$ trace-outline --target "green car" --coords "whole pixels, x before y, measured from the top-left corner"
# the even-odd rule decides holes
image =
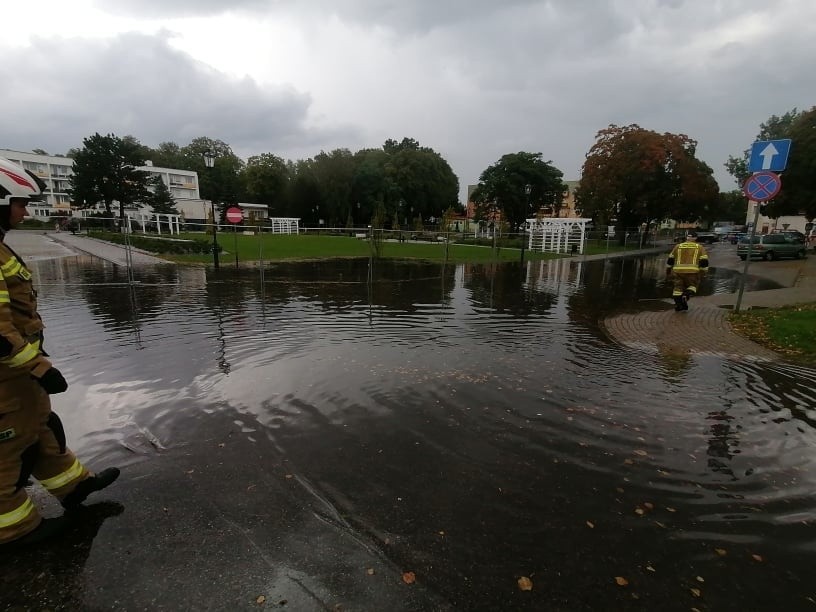
[[[786,257],[800,259],[806,256],[805,244],[789,235],[781,233],[754,235],[751,247],[751,257],[763,259],[769,261]],[[745,260],[747,255],[750,237],[746,236],[737,243],[737,254],[741,260]]]

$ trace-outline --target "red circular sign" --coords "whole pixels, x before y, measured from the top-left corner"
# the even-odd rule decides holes
[[[231,223],[235,224],[240,223],[243,219],[243,212],[241,208],[237,207],[231,207],[226,210],[226,220]]]
[[[755,173],[744,182],[743,191],[748,198],[754,201],[761,202],[768,201],[778,194],[781,189],[781,179],[776,173],[768,171],[761,171]]]

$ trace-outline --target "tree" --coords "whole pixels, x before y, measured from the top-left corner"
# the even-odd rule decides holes
[[[484,170],[480,176],[479,182],[471,197],[475,205],[476,220],[495,219],[500,212],[503,219],[517,230],[530,217],[542,208],[547,208],[556,213],[562,203],[566,186],[562,181],[563,173],[554,166],[551,161],[543,162],[541,153],[519,152],[502,156],[499,161]]]
[[[615,223],[627,228],[668,218],[687,221],[697,220],[716,204],[719,190],[710,167],[695,157],[697,142],[685,135],[650,131],[633,124],[621,127],[612,125],[598,132],[595,143],[587,154],[580,184],[576,192],[576,204],[584,216],[590,216],[603,223]]]
[[[154,213],[163,214],[179,214],[175,206],[175,202],[167,186],[160,176],[155,176],[150,181],[153,187],[153,191],[146,203],[151,206]]]
[[[789,138],[789,132],[792,125],[802,114],[795,107],[792,110],[785,113],[781,116],[772,115],[768,120],[760,125],[760,129],[754,141],[760,141]],[[725,164],[726,169],[734,178],[740,189],[751,174],[748,170],[748,164],[750,156],[750,148],[744,151],[742,157],[729,156],[728,160]]]
[[[387,197],[395,215],[401,202],[406,209],[404,213],[413,210],[411,214],[414,218],[425,219],[431,216],[440,217],[443,211],[450,207],[458,207],[458,198],[459,182],[446,160],[431,148],[421,146],[415,139],[404,138],[400,143],[390,139],[384,143],[383,149],[388,156],[385,166],[386,182],[396,187]]]
[[[184,168],[197,172],[199,179],[199,188],[201,197],[214,202],[218,211],[219,220],[223,221],[224,207],[218,204],[225,203],[237,203],[243,191],[240,175],[244,165],[243,161],[233,153],[229,145],[220,140],[203,137],[199,137],[192,140],[190,144],[182,148],[180,152],[185,163]],[[207,168],[204,159],[204,151],[210,151],[215,159],[213,168]]]
[[[792,141],[787,168],[782,175],[783,186],[780,193],[768,206],[768,210],[776,216],[803,214],[811,222],[816,216],[816,106],[807,111],[799,114],[787,130],[787,135]]]
[[[289,183],[289,171],[283,159],[270,153],[250,157],[247,162],[242,174],[243,187],[249,202],[273,205],[277,211],[283,212],[287,210],[286,195]]]
[[[124,224],[125,208],[137,202],[149,200],[150,193],[147,188],[148,174],[136,168],[144,165],[145,160],[141,155],[141,145],[133,138],[119,138],[112,134],[102,136],[97,133],[83,140],[83,147],[75,153],[69,192],[75,206],[82,208],[90,208],[100,203],[104,204],[106,216],[112,217],[112,205],[115,200],[120,203],[120,219]]]

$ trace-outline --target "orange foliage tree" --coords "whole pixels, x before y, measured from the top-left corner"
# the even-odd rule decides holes
[[[614,224],[624,228],[630,228],[667,219],[693,221],[706,216],[706,212],[717,205],[719,190],[710,167],[695,156],[697,142],[685,135],[667,133],[661,134],[634,125],[620,126],[612,125],[598,132],[595,143],[586,156],[580,184],[576,193],[576,204],[582,215],[595,218],[598,222]]]

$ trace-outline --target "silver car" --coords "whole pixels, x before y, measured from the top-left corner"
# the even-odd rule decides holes
[[[751,247],[751,257],[763,259],[769,261],[785,257],[800,259],[806,256],[805,244],[789,235],[780,233],[761,235],[754,235]],[[737,246],[737,253],[741,260],[745,260],[747,255],[750,237],[746,236],[740,240]]]

